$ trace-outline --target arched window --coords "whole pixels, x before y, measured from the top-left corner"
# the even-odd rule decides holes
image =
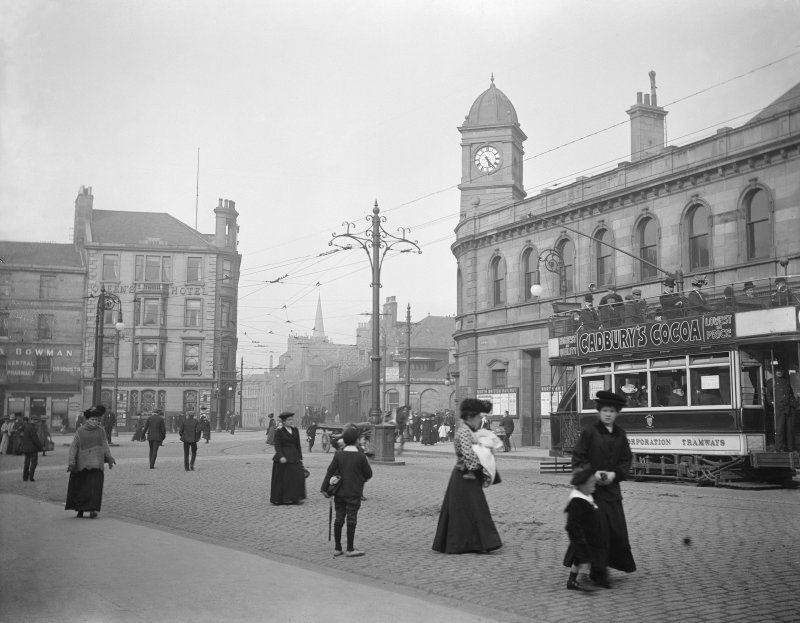
[[[575,246],[571,240],[567,239],[560,243],[558,250],[563,262],[563,269],[564,283],[560,285],[561,291],[566,294],[574,293],[575,289],[574,276]]]
[[[156,394],[154,390],[143,390],[141,393],[141,408],[142,412],[151,412],[155,409],[156,405]]]
[[[706,268],[709,266],[709,247],[708,210],[706,206],[701,204],[696,204],[690,208],[687,216],[688,220],[689,246],[689,266],[691,270]]]
[[[496,306],[504,305],[506,302],[506,263],[502,257],[496,256],[492,261],[491,265],[493,305]]]
[[[657,253],[658,237],[657,225],[654,219],[650,218],[645,218],[639,225],[638,232],[639,254],[640,258],[645,261],[640,263],[640,272],[642,280],[653,278],[657,276],[658,270],[650,264],[657,265],[658,261]]]
[[[598,286],[603,286],[614,283],[613,272],[613,264],[612,249],[605,243],[609,241],[609,236],[607,230],[599,230],[595,236],[596,273],[597,283]]]
[[[771,238],[769,198],[766,192],[761,189],[757,189],[746,197],[745,202],[747,243],[747,253],[748,259],[770,257]]]
[[[539,283],[538,256],[535,252],[535,249],[528,247],[523,253],[521,263],[521,271],[523,275],[523,300],[527,301],[532,299],[533,295],[531,292],[531,288],[534,284]]]

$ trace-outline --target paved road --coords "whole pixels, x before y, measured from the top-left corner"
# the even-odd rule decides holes
[[[331,456],[316,452],[305,458],[311,473],[308,503],[298,507],[273,507],[268,503],[271,462],[261,434],[216,435],[211,444],[201,445],[196,472],[183,471],[181,449],[174,438],[162,449],[156,471],[147,469],[147,447],[120,438],[122,446],[113,449],[120,465],[107,475],[103,517],[110,516],[164,529],[220,545],[301,563],[327,572],[376,580],[438,603],[458,598],[464,605],[495,613],[497,620],[591,621],[797,621],[800,610],[800,562],[797,555],[800,530],[800,490],[735,490],[652,483],[624,483],[625,505],[638,572],[629,575],[614,573],[615,589],[586,595],[565,591],[566,569],[559,565],[566,546],[563,511],[568,490],[565,475],[539,475],[536,461],[498,457],[504,482],[486,493],[504,543],[502,550],[487,556],[444,556],[430,550],[439,507],[453,461],[445,455],[408,452],[403,466],[374,465],[375,477],[367,486],[367,499],[359,516],[357,546],[368,551],[363,559],[333,559],[327,537],[328,502],[315,492]],[[36,483],[22,483],[20,457],[0,457],[0,484],[3,490],[62,503],[66,492],[65,447],[57,445],[56,454],[41,459]],[[311,587],[295,587],[300,595]]]

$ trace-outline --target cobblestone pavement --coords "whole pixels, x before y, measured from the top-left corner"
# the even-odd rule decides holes
[[[173,434],[161,450],[156,470],[148,470],[146,444],[134,444],[125,437],[113,451],[119,465],[107,474],[102,514],[151,524],[268,556],[279,556],[429,594],[431,599],[448,598],[494,610],[498,620],[573,621],[797,621],[800,616],[800,490],[730,490],[661,483],[624,483],[625,508],[638,571],[631,575],[613,572],[614,588],[583,595],[565,590],[567,571],[560,563],[567,544],[563,513],[568,491],[566,475],[539,475],[536,461],[497,458],[504,483],[487,489],[487,498],[505,547],[489,555],[446,556],[430,550],[440,505],[453,463],[452,457],[406,454],[404,466],[373,465],[375,476],[367,486],[355,543],[368,554],[358,559],[334,559],[327,538],[328,501],[316,493],[331,457],[318,450],[304,458],[310,472],[308,501],[302,506],[276,507],[269,504],[271,453],[258,433],[215,436],[210,445],[200,445],[196,472],[183,471],[182,449]],[[64,501],[67,479],[65,438],[57,438],[55,452],[41,459],[36,483],[21,482],[21,457],[0,456],[0,483],[2,490],[54,501]]]

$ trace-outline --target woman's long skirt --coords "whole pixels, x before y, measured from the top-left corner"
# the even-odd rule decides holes
[[[599,541],[597,545],[597,566],[601,568],[610,567],[628,573],[635,571],[636,567],[632,554],[622,500],[606,500],[596,495],[595,500],[598,507],[599,531]]]
[[[484,552],[498,549],[503,545],[492,518],[483,489],[480,475],[474,480],[464,480],[462,471],[455,467],[452,473],[441,509],[433,547],[437,551],[450,554],[458,554],[470,552]]]
[[[301,463],[281,463],[274,460],[272,473],[271,484],[270,502],[275,505],[288,504],[294,504],[306,498],[305,476]]]
[[[99,469],[86,469],[76,472],[70,472],[65,510],[88,511],[101,511],[104,477],[104,471]]]

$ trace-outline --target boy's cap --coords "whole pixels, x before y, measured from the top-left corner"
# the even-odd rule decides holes
[[[346,445],[353,445],[357,442],[359,435],[358,429],[354,427],[349,427],[344,430],[342,435],[342,439]]]
[[[576,469],[573,473],[570,483],[573,486],[578,486],[583,484],[588,481],[590,477],[594,474],[595,470],[590,466],[585,467]]]

